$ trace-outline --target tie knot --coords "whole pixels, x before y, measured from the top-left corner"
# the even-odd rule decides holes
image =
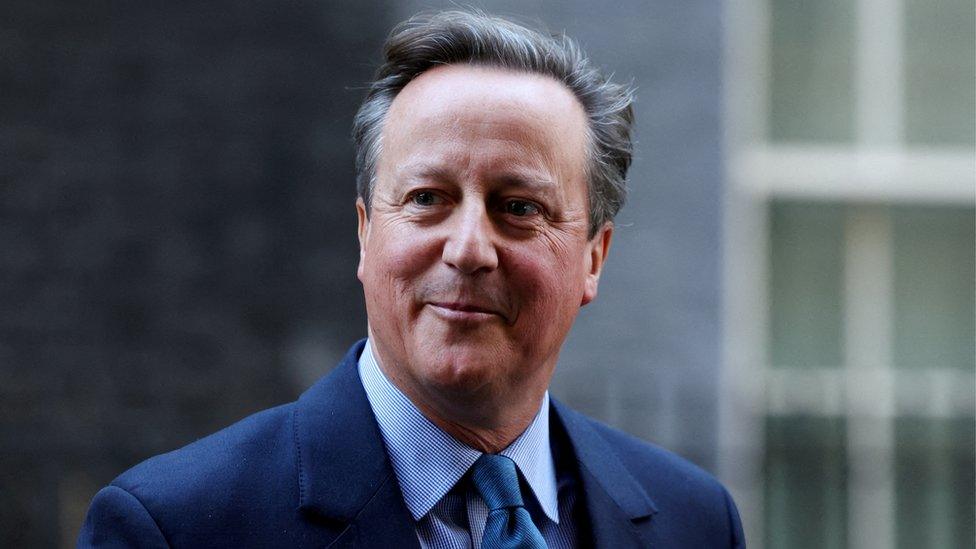
[[[491,511],[509,507],[522,507],[523,503],[516,468],[514,461],[505,456],[494,454],[483,454],[472,466],[471,475],[472,481],[476,489]]]

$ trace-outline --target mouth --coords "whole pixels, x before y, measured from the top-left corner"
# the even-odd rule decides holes
[[[504,320],[504,316],[496,310],[488,307],[474,304],[458,302],[431,302],[427,304],[437,315],[446,320],[458,322],[482,322],[489,321],[493,319],[500,319]]]

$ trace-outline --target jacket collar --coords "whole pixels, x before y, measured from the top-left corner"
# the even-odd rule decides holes
[[[555,414],[564,429],[576,458],[582,494],[591,529],[592,540],[595,547],[646,547],[652,537],[652,515],[657,514],[657,508],[641,485],[617,457],[614,450],[594,428],[592,420],[570,409],[554,399],[552,403]]]
[[[295,409],[295,442],[297,446],[299,482],[299,510],[346,526],[337,542],[341,545],[380,546],[408,546],[412,539],[419,548],[413,523],[404,504],[401,492],[386,453],[379,430],[357,372],[357,362],[364,345],[364,339],[352,347],[333,372],[318,382],[301,396]]]

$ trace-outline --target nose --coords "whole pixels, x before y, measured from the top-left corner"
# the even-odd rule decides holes
[[[474,274],[481,271],[488,272],[498,267],[498,257],[494,241],[494,227],[483,204],[470,204],[455,212],[456,221],[449,226],[450,233],[447,237],[443,251],[443,261],[452,267],[466,274]]]

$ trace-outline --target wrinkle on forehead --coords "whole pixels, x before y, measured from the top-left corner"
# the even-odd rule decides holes
[[[450,160],[461,160],[456,158],[448,159],[430,158],[437,155],[424,154],[414,158],[409,158],[395,166],[394,171],[405,183],[432,181],[441,182],[453,182],[463,178],[465,173],[470,170],[471,158],[465,158],[463,162]],[[559,185],[548,172],[527,166],[513,166],[508,163],[497,162],[497,166],[487,165],[487,169],[489,182],[499,184],[506,187],[515,187],[542,192],[554,190]]]
[[[492,158],[509,157],[520,158],[522,168],[537,167],[542,173],[555,166],[570,166],[573,174],[550,174],[561,179],[584,173],[586,153],[586,117],[582,107],[566,86],[549,77],[500,69],[462,65],[450,65],[433,69],[423,74],[406,86],[392,103],[384,129],[384,153],[380,155],[380,170],[400,174],[413,172],[412,163],[433,161],[430,149],[419,150],[414,146],[420,141],[436,145],[437,153],[451,156],[435,160],[462,170],[474,161],[489,162],[481,167],[491,171],[499,168],[490,164]],[[523,174],[528,181],[552,179],[540,173],[533,177]],[[389,158],[399,158],[397,165],[386,165]]]

